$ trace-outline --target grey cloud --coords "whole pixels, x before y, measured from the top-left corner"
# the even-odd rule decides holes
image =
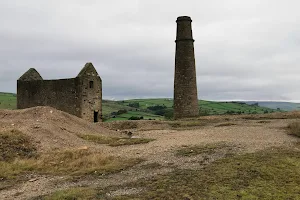
[[[113,98],[117,99],[149,97],[172,97],[173,93],[174,60],[175,52],[176,16],[189,15],[193,18],[193,32],[195,40],[195,49],[197,78],[199,98],[210,100],[234,99],[283,100],[300,100],[300,95],[297,91],[300,58],[299,54],[300,48],[300,14],[298,10],[300,2],[295,0],[287,2],[272,0],[261,1],[255,0],[242,2],[237,0],[217,1],[191,1],[187,2],[177,1],[147,1],[135,0],[125,1],[115,0],[109,1],[81,0],[41,1],[34,0],[22,1],[13,0],[0,3],[0,68],[0,91],[16,92],[16,79],[24,73],[29,67],[34,67],[47,79],[75,77],[86,62],[93,62],[103,80],[103,92],[104,98]]]

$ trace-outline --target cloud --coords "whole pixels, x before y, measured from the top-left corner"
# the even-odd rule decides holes
[[[287,2],[272,0],[260,1],[256,0],[244,2],[236,0],[219,1],[215,0],[207,1],[161,1],[155,0],[149,1],[133,0],[123,1],[119,0],[103,1],[89,0],[85,1],[77,0],[63,0],[43,1],[31,0],[25,1],[12,0],[0,2],[0,70],[0,91],[16,92],[16,80],[31,67],[36,68],[45,79],[69,78],[77,75],[86,62],[93,62],[103,81],[103,98],[113,98],[117,99],[151,97],[173,97],[173,88],[176,24],[175,19],[181,15],[191,15],[193,22],[193,31],[195,42],[195,49],[198,95],[200,99],[215,100],[231,99],[268,100],[300,100],[300,94],[297,89],[300,59],[299,55],[300,47],[300,14],[298,10],[300,2],[295,0]]]

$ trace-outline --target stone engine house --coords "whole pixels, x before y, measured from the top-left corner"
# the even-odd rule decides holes
[[[66,112],[91,122],[95,122],[102,121],[102,81],[92,63],[87,63],[80,72],[77,77],[68,79],[48,80],[44,80],[37,71],[33,68],[30,69],[17,80],[17,108],[20,109],[38,106],[50,106],[62,111]]]

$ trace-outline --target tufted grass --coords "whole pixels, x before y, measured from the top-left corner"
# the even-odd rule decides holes
[[[300,122],[294,122],[290,123],[287,127],[288,134],[293,135],[299,137],[300,137]]]
[[[77,136],[83,139],[88,141],[93,142],[100,144],[107,144],[114,147],[116,146],[131,145],[148,143],[152,141],[154,141],[154,139],[144,138],[130,138],[126,137],[121,138],[117,137],[110,137],[98,135],[86,134],[78,134]]]
[[[208,154],[208,155],[216,153],[217,151],[225,148],[229,148],[231,146],[223,142],[217,142],[219,143],[215,143],[203,145],[185,146],[181,148],[178,149],[175,154],[177,156],[193,156],[201,154]]]
[[[168,200],[175,199],[271,199],[298,199],[300,192],[300,152],[294,150],[274,149],[270,149],[264,151],[231,157],[219,160],[200,170],[177,170],[165,175],[160,175],[148,180],[141,180],[125,186],[128,188],[143,188],[143,192],[135,195],[127,195],[115,197],[111,199],[164,199]]]
[[[0,162],[3,161],[11,161],[17,158],[28,158],[36,156],[36,148],[32,142],[31,142],[29,137],[18,130],[7,130],[9,131],[4,131],[0,132]]]
[[[269,149],[258,152],[224,158],[198,170],[175,169],[175,171],[162,175],[158,175],[152,178],[143,179],[120,186],[112,186],[105,189],[97,188],[75,188],[56,192],[41,199],[53,200],[62,199],[120,199],[124,200],[135,199],[143,200],[150,199],[158,200],[163,199],[169,200],[196,199],[273,199],[299,199],[300,189],[300,160],[299,143],[296,148],[284,149]],[[141,192],[136,194],[115,196],[106,195],[114,191],[124,188],[142,188]]]

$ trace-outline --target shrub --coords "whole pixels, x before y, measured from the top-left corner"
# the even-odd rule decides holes
[[[164,112],[164,117],[167,119],[172,119],[174,115],[174,113],[173,109],[166,109],[165,114]]]
[[[291,123],[287,126],[288,132],[289,134],[294,135],[300,137],[300,122],[295,122]]]
[[[131,117],[127,119],[129,120],[139,120],[143,119],[143,116],[139,117],[135,116],[131,116]]]
[[[11,161],[17,158],[27,158],[34,157],[36,154],[36,149],[34,145],[31,142],[29,137],[21,132],[17,130],[12,130],[10,131],[0,132],[0,161]]]
[[[133,102],[128,104],[129,107],[138,108],[140,107],[139,102]]]
[[[156,111],[165,109],[168,108],[164,105],[160,106],[162,105],[157,105],[153,106],[150,106],[146,108],[152,111]]]
[[[120,115],[128,112],[127,111],[126,109],[122,109],[117,111],[117,115]]]

